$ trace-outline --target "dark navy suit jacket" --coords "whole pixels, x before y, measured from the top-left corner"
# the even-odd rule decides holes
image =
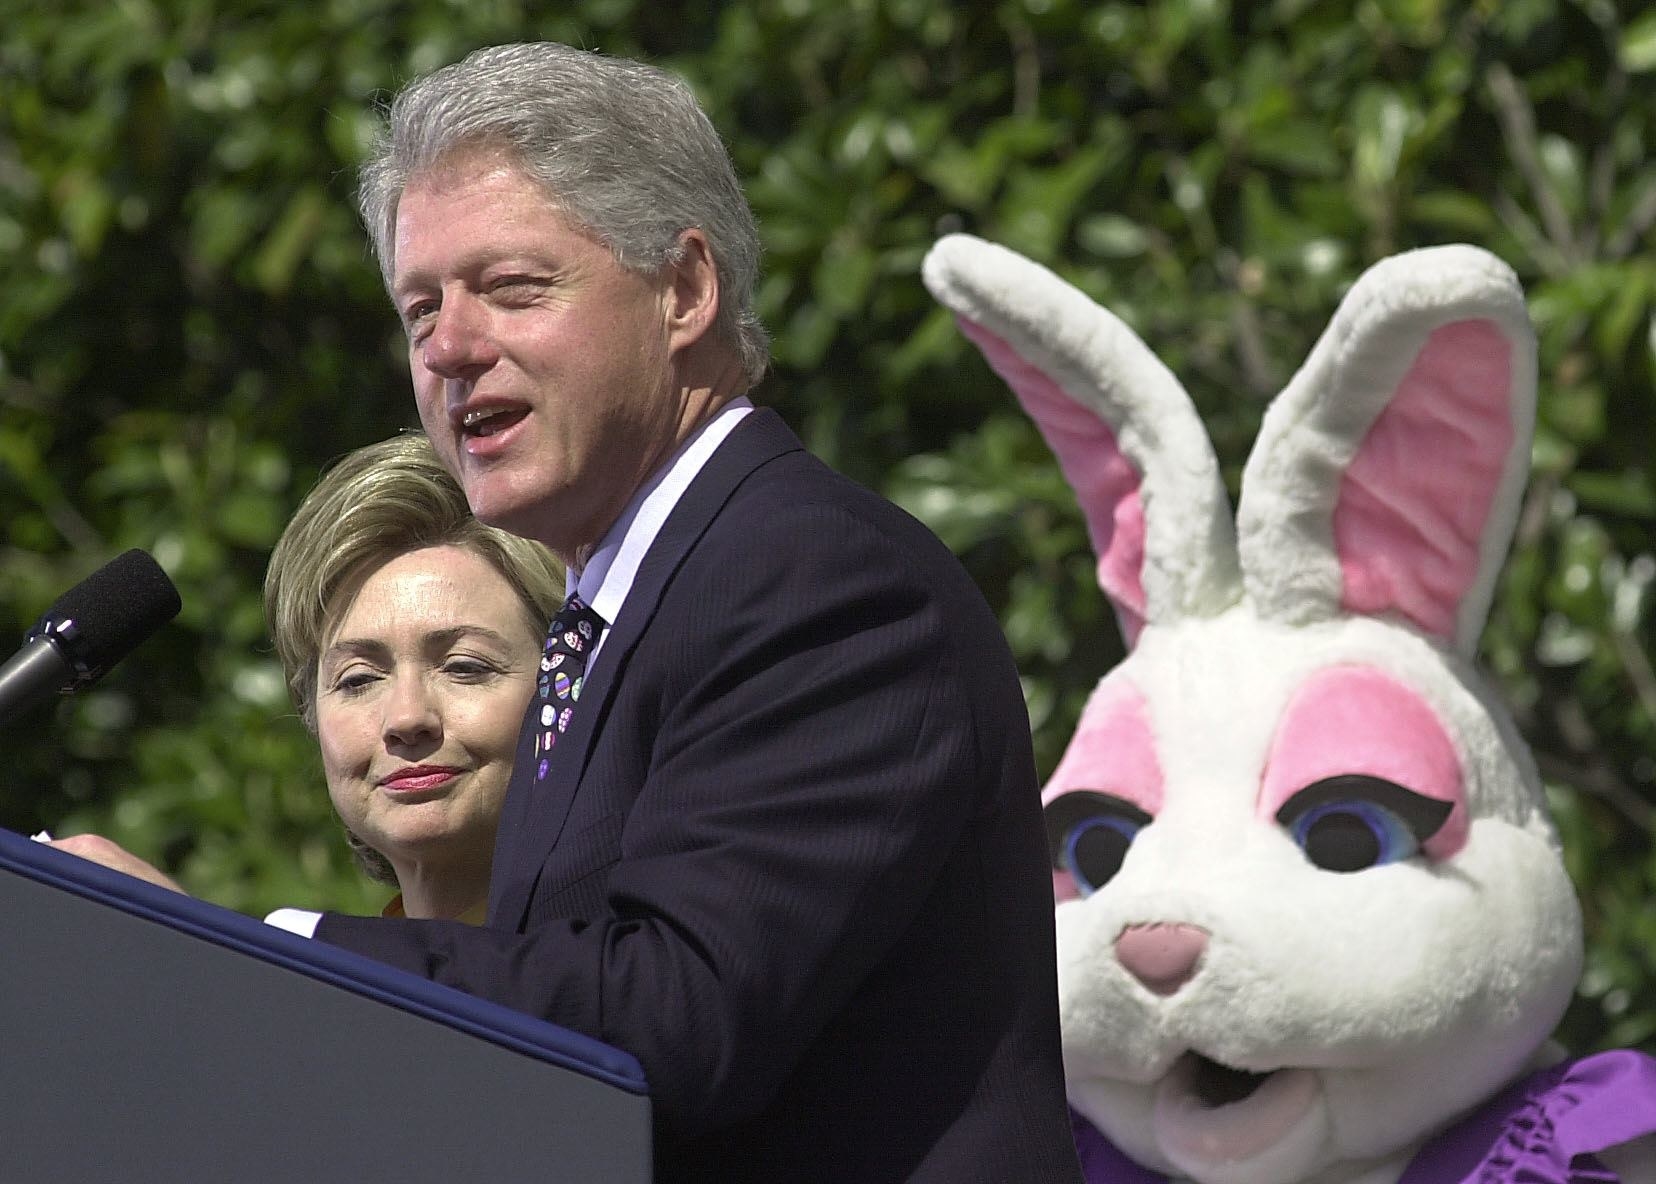
[[[324,916],[316,936],[590,1035],[634,1054],[647,1072],[657,1117],[656,1171],[659,1181],[1010,1184],[1078,1181],[1060,1067],[1051,892],[1024,701],[999,625],[954,557],[918,522],[815,460],[772,411],[758,410],[738,425],[686,491],[645,557],[539,792],[521,759],[502,815],[487,925]]]

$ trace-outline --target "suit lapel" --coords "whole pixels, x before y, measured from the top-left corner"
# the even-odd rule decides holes
[[[742,481],[766,462],[804,446],[773,410],[757,409],[736,426],[685,490],[643,558],[617,618],[603,641],[592,676],[586,680],[569,729],[552,749],[547,779],[536,787],[530,757],[536,720],[526,719],[496,842],[488,915],[495,928],[521,929],[538,876],[559,838],[581,784],[597,737],[604,731],[618,681],[653,618],[664,591],[683,562]]]

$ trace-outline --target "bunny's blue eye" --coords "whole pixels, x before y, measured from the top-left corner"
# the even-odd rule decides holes
[[[1151,821],[1150,816],[1132,804],[1108,794],[1092,791],[1075,791],[1056,798],[1045,807],[1044,817],[1053,869],[1070,874],[1081,897],[1085,897],[1098,890],[1119,871],[1133,840],[1141,829]]]
[[[1316,866],[1330,871],[1351,872],[1406,859],[1417,853],[1420,845],[1405,823],[1387,808],[1370,801],[1354,800],[1347,802],[1330,802],[1313,807],[1298,817],[1289,829],[1291,836]]]
[[[1277,820],[1316,867],[1333,872],[1350,873],[1411,858],[1441,828],[1452,810],[1452,804],[1420,795],[1382,778],[1353,774],[1326,778],[1298,792],[1278,811]]]

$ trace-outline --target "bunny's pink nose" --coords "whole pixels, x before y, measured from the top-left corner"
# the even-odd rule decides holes
[[[1118,960],[1132,976],[1157,995],[1168,996],[1178,992],[1194,975],[1208,944],[1209,932],[1199,927],[1181,923],[1131,924],[1116,938],[1115,949]]]

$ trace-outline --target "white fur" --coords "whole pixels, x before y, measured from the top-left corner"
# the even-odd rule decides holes
[[[1152,609],[1131,653],[1099,686],[1128,682],[1148,705],[1164,800],[1107,885],[1057,909],[1060,1008],[1071,1103],[1140,1164],[1202,1184],[1392,1184],[1420,1145],[1545,1057],[1544,1044],[1570,997],[1581,966],[1581,919],[1531,759],[1513,723],[1470,664],[1525,481],[1533,414],[1535,346],[1516,281],[1504,264],[1474,247],[1437,248],[1383,261],[1358,281],[1301,370],[1269,410],[1243,480],[1236,554],[1211,448],[1180,385],[1125,326],[1047,270],[993,244],[951,235],[928,256],[924,278],[943,303],[1001,338],[1107,424],[1142,475],[1146,525],[1144,586]],[[1340,479],[1424,342],[1436,327],[1466,318],[1491,321],[1510,346],[1513,436],[1478,545],[1476,581],[1455,605],[1453,637],[1433,638],[1406,622],[1344,613],[1331,521]],[[1314,673],[1336,665],[1377,669],[1418,696],[1437,718],[1459,761],[1470,823],[1464,845],[1441,863],[1421,856],[1348,874],[1316,869],[1259,801],[1262,774],[1286,704]],[[1242,1157],[1206,1156],[1155,1100],[1189,1052],[1245,1071],[1309,1070],[1312,1100],[1270,1145]],[[1211,935],[1193,977],[1171,994],[1156,994],[1123,967],[1114,944],[1129,925],[1194,925]],[[1102,791],[1112,786],[1107,758],[1083,780]]]
[[[1503,262],[1474,247],[1455,245],[1408,252],[1379,262],[1357,280],[1305,363],[1268,410],[1246,468],[1238,511],[1238,544],[1251,598],[1265,615],[1301,621],[1334,615],[1340,602],[1339,569],[1332,547],[1331,520],[1338,479],[1431,330],[1452,320],[1489,319],[1503,330],[1514,353],[1511,370],[1521,387],[1513,401],[1514,435],[1496,500],[1496,515],[1484,530],[1478,580],[1457,609],[1456,645],[1465,655],[1473,653],[1509,541],[1529,467],[1536,365],[1534,336],[1515,275]]]
[[[1046,269],[1005,248],[964,234],[941,238],[926,257],[922,274],[933,292],[956,313],[992,331],[1111,427],[1120,446],[1142,475],[1147,530],[1143,583],[1150,622],[1218,611],[1238,596],[1235,535],[1229,504],[1207,434],[1180,382],[1125,324]]]
[[[1398,1172],[1421,1139],[1514,1078],[1562,1015],[1580,969],[1580,916],[1527,761],[1505,743],[1482,690],[1448,674],[1443,656],[1403,627],[1359,619],[1302,629],[1259,620],[1245,604],[1215,618],[1151,630],[1111,679],[1131,679],[1151,705],[1168,792],[1163,810],[1133,845],[1121,872],[1100,893],[1058,907],[1059,989],[1067,1071],[1073,1103],[1136,1160],[1208,1184],[1282,1184],[1311,1178],[1334,1165],[1392,1156]],[[1342,663],[1379,667],[1417,691],[1437,709],[1462,759],[1474,820],[1465,849],[1442,867],[1407,862],[1340,876],[1312,868],[1272,819],[1259,817],[1256,796],[1273,724],[1293,690],[1317,669]],[[1193,1049],[1230,1066],[1259,1071],[1294,1065],[1316,1068],[1322,1095],[1314,1134],[1286,1156],[1233,1165],[1176,1161],[1153,1143],[1147,1118],[1156,1085],[1179,1055]],[[1113,940],[1128,924],[1190,922],[1214,934],[1200,974],[1170,998],[1153,995],[1114,958]]]

